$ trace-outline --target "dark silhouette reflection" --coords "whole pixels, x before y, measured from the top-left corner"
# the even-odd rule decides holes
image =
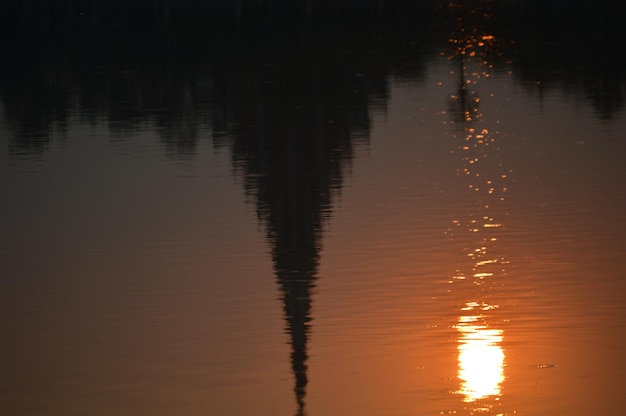
[[[354,142],[366,141],[369,133],[369,107],[373,97],[385,94],[383,80],[376,84],[380,88],[354,96],[352,89],[361,80],[349,71],[327,71],[326,64],[318,65],[303,58],[303,62],[296,60],[294,64],[283,63],[277,68],[265,68],[253,65],[232,66],[216,74],[217,84],[223,87],[216,96],[231,96],[217,101],[223,105],[215,110],[220,119],[228,121],[215,139],[218,146],[232,146],[233,165],[242,178],[246,194],[255,203],[259,219],[265,224],[277,280],[281,290],[284,311],[292,349],[291,362],[295,378],[295,394],[302,413],[307,382],[307,342],[309,337],[311,316],[311,297],[317,276],[323,224],[330,214],[332,194],[340,189],[344,172],[349,165]]]
[[[498,17],[491,30],[512,46],[501,50],[502,57],[511,62],[514,76],[530,91],[542,98],[549,91],[562,91],[589,102],[596,116],[605,120],[610,120],[623,110],[626,97],[626,57],[623,52],[626,35],[626,27],[623,22],[626,11],[626,2],[610,1],[597,2],[581,0],[577,1],[558,0],[549,2],[537,0],[515,0],[508,2],[493,2],[491,7],[493,15]]]
[[[479,117],[479,104],[480,100],[478,92],[472,87],[473,80],[468,75],[467,61],[480,58],[487,59],[486,53],[493,37],[484,32],[485,23],[493,17],[490,11],[489,3],[485,4],[481,2],[473,6],[468,6],[461,2],[451,1],[448,6],[450,14],[457,25],[452,28],[448,39],[447,52],[448,59],[454,62],[454,75],[458,77],[456,93],[449,96],[448,101],[448,111],[451,121],[457,130],[463,130],[467,124]],[[479,53],[479,58],[473,58]]]
[[[213,67],[214,93],[214,143],[218,146],[231,146],[234,169],[242,177],[245,190],[267,232],[276,278],[279,285],[291,348],[291,364],[295,382],[294,391],[298,406],[297,414],[304,415],[307,380],[307,349],[312,323],[312,295],[316,284],[324,227],[332,212],[333,196],[340,192],[344,176],[350,167],[354,147],[368,142],[371,111],[385,111],[388,92],[389,59],[384,51],[385,38],[374,23],[383,24],[382,16],[368,8],[345,12],[313,8],[300,15],[295,12],[287,19],[275,20],[270,32],[261,21],[240,17],[242,28],[238,33],[239,47],[245,54]],[[408,70],[397,64],[396,70],[407,77]],[[412,76],[418,78],[421,71],[413,69]],[[272,9],[269,15],[277,19],[278,12]],[[337,22],[322,13],[331,13]],[[408,42],[408,50],[417,48]],[[227,53],[238,54],[237,48]],[[351,25],[342,26],[348,19]]]
[[[2,123],[10,133],[9,155],[42,153],[52,138],[64,138],[70,124],[81,122],[108,129],[113,137],[130,139],[137,131],[157,130],[164,150],[173,157],[193,158],[198,141],[206,130],[221,130],[224,113],[214,112],[215,88],[220,87],[217,74],[245,64],[257,65],[259,81],[273,82],[276,90],[286,85],[271,79],[273,70],[287,62],[325,67],[327,71],[361,70],[359,79],[334,78],[337,83],[352,82],[353,95],[362,94],[362,88],[389,78],[413,82],[422,79],[426,64],[445,48],[460,12],[454,2],[394,0],[339,1],[321,0],[297,1],[165,1],[132,0],[128,1],[83,0],[33,1],[0,0],[0,99],[2,103]],[[625,2],[590,2],[585,0],[541,2],[535,0],[483,1],[464,1],[464,20],[476,22],[473,28],[498,40],[499,50],[488,57],[496,72],[512,71],[513,77],[539,98],[556,89],[591,104],[597,116],[609,120],[624,108],[626,81],[626,59],[621,51],[626,37],[626,30],[620,19],[626,10]],[[387,94],[382,89],[377,103],[384,108]],[[299,78],[299,82],[315,84],[315,79]]]
[[[10,134],[9,155],[41,152],[55,136],[65,137],[68,124],[83,123],[108,130],[112,137],[130,139],[139,131],[156,130],[167,153],[174,157],[193,157],[197,143],[206,130],[221,130],[228,114],[213,108],[216,99],[231,100],[231,96],[218,96],[222,73],[252,65],[258,72],[242,74],[257,79],[269,91],[289,87],[280,77],[287,75],[291,83],[307,84],[329,90],[351,88],[351,95],[358,96],[378,89],[377,105],[384,107],[386,102],[386,82],[389,75],[408,80],[418,80],[422,77],[426,59],[435,55],[436,46],[425,33],[434,33],[433,0],[416,4],[406,1],[389,2],[370,0],[357,3],[349,1],[202,1],[184,0],[180,2],[136,0],[125,1],[69,0],[30,2],[3,0],[0,4],[0,52],[4,64],[0,68],[0,89],[4,123]],[[317,67],[317,73],[311,68],[300,74],[284,71],[284,63]],[[332,80],[325,78],[324,72],[339,72]],[[243,80],[230,75],[227,79],[236,84]]]
[[[471,0],[460,3],[451,1],[448,5],[449,21],[463,22],[463,26],[451,29],[453,34],[474,37],[487,36],[499,46],[496,50],[486,47],[482,52],[496,73],[510,71],[515,79],[529,91],[541,99],[552,91],[562,91],[590,104],[596,116],[604,120],[610,120],[623,110],[626,97],[626,56],[621,52],[626,38],[626,29],[622,22],[626,9],[626,2],[592,2],[583,0],[573,1],[560,0],[548,2],[535,0],[489,1]],[[453,44],[453,48],[463,48],[465,45]],[[466,58],[463,54],[456,58],[461,61]]]

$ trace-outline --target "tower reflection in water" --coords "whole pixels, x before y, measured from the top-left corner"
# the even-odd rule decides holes
[[[491,77],[489,59],[497,40],[488,33],[481,33],[475,28],[483,26],[474,19],[489,19],[489,14],[483,11],[472,11],[468,14],[459,3],[458,8],[458,28],[449,39],[452,49],[450,60],[454,62],[452,76],[458,82],[456,91],[450,96],[448,109],[454,129],[455,147],[453,154],[460,155],[458,175],[463,186],[461,198],[467,210],[461,218],[454,219],[450,237],[455,242],[459,242],[465,252],[452,281],[459,296],[459,316],[455,327],[458,332],[458,370],[459,388],[456,393],[462,396],[470,411],[491,411],[500,400],[502,385],[505,379],[505,352],[502,346],[504,332],[498,325],[499,303],[497,299],[498,288],[505,274],[506,257],[499,249],[498,243],[503,226],[500,218],[504,215],[502,208],[508,173],[504,169],[499,157],[498,143],[499,133],[494,127],[496,122],[480,111],[480,98],[476,90],[479,81]]]
[[[276,280],[279,290],[289,347],[294,396],[297,404],[296,416],[306,415],[307,388],[309,383],[309,346],[313,325],[313,303],[317,285],[324,230],[331,216],[334,199],[341,191],[345,175],[349,172],[354,148],[367,144],[370,134],[370,111],[384,107],[387,95],[386,66],[372,58],[368,49],[357,60],[353,55],[341,54],[344,58],[331,57],[338,49],[327,46],[330,39],[352,36],[345,28],[328,26],[324,20],[313,20],[294,3],[283,9],[277,5],[268,7],[264,12],[275,17],[274,23],[276,32],[266,30],[263,19],[255,19],[259,10],[250,5],[250,14],[242,14],[248,27],[260,26],[243,38],[235,38],[254,52],[244,60],[215,65],[216,119],[224,122],[220,129],[215,129],[214,142],[220,147],[230,147],[234,171],[241,177],[246,197],[254,204],[259,222],[265,230]],[[330,29],[338,31],[336,36],[328,36]],[[294,48],[293,44],[310,46]],[[367,69],[360,62],[368,62]]]

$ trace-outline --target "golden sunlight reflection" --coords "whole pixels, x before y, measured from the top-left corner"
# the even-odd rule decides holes
[[[458,374],[461,384],[459,393],[463,394],[465,402],[471,402],[491,396],[499,396],[502,382],[504,381],[504,352],[501,346],[502,338],[502,330],[490,328],[484,323],[482,315],[473,315],[469,316],[461,316],[456,327],[461,335],[458,345],[458,357],[459,365]],[[464,310],[478,308],[482,309],[495,307],[491,305],[480,305],[476,303],[468,303]]]
[[[474,18],[465,19],[463,3],[456,2],[459,15],[457,29],[450,35],[451,52],[448,57],[451,63],[451,78],[455,79],[456,91],[450,94],[448,104],[449,123],[453,126],[453,153],[458,159],[459,194],[463,201],[464,211],[453,221],[448,233],[450,240],[458,244],[464,255],[459,257],[458,267],[449,282],[455,285],[450,291],[459,297],[458,304],[463,305],[457,313],[459,317],[453,326],[458,332],[457,346],[458,360],[457,376],[459,384],[456,392],[465,403],[470,403],[470,411],[492,411],[496,404],[501,405],[502,387],[505,380],[505,352],[502,346],[504,330],[498,327],[502,324],[502,312],[498,309],[502,299],[498,299],[500,288],[504,285],[508,261],[498,241],[506,229],[501,219],[506,218],[505,198],[510,171],[503,166],[498,142],[502,138],[496,113],[483,113],[481,107],[485,104],[480,97],[481,80],[490,78],[493,67],[490,61],[497,53],[496,37],[488,33],[479,33],[473,25]],[[482,17],[489,18],[489,14],[483,13]]]

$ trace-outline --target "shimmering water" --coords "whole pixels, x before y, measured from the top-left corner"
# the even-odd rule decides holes
[[[109,3],[96,1],[60,2],[45,6],[7,1],[2,3],[3,40],[0,78],[3,214],[0,283],[0,413],[15,415],[441,415],[623,415],[626,373],[626,116],[626,68],[620,47],[625,32],[617,17],[624,7],[577,2],[473,2],[254,2]]]

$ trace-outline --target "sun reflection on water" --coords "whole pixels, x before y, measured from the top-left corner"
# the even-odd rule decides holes
[[[459,393],[463,394],[465,402],[473,402],[491,396],[499,396],[501,392],[501,385],[504,380],[504,364],[505,354],[501,345],[503,334],[503,330],[490,328],[483,322],[484,315],[467,315],[459,317],[459,322],[456,328],[461,334],[458,345],[458,359],[459,363],[458,376],[461,381]],[[466,309],[474,310],[478,306],[491,309],[491,305],[479,305],[475,303],[468,303]]]
[[[503,346],[504,331],[502,327],[499,292],[505,281],[507,257],[499,242],[506,228],[502,219],[506,217],[505,199],[508,189],[508,177],[511,171],[506,169],[500,156],[501,127],[495,113],[483,114],[482,107],[484,103],[479,94],[483,80],[490,78],[493,67],[489,60],[497,54],[497,41],[494,35],[478,32],[472,23],[476,14],[464,15],[463,3],[453,3],[459,12],[458,28],[450,37],[451,52],[448,57],[453,67],[450,74],[456,85],[456,91],[449,95],[448,112],[453,129],[454,147],[451,153],[458,157],[457,175],[461,185],[459,195],[463,202],[464,212],[454,219],[448,234],[451,241],[459,243],[464,253],[450,283],[454,283],[461,306],[454,328],[459,332],[456,344],[458,356],[458,389],[454,392],[460,396],[470,412],[492,412],[496,405],[501,406],[502,386],[505,381],[505,353]]]

